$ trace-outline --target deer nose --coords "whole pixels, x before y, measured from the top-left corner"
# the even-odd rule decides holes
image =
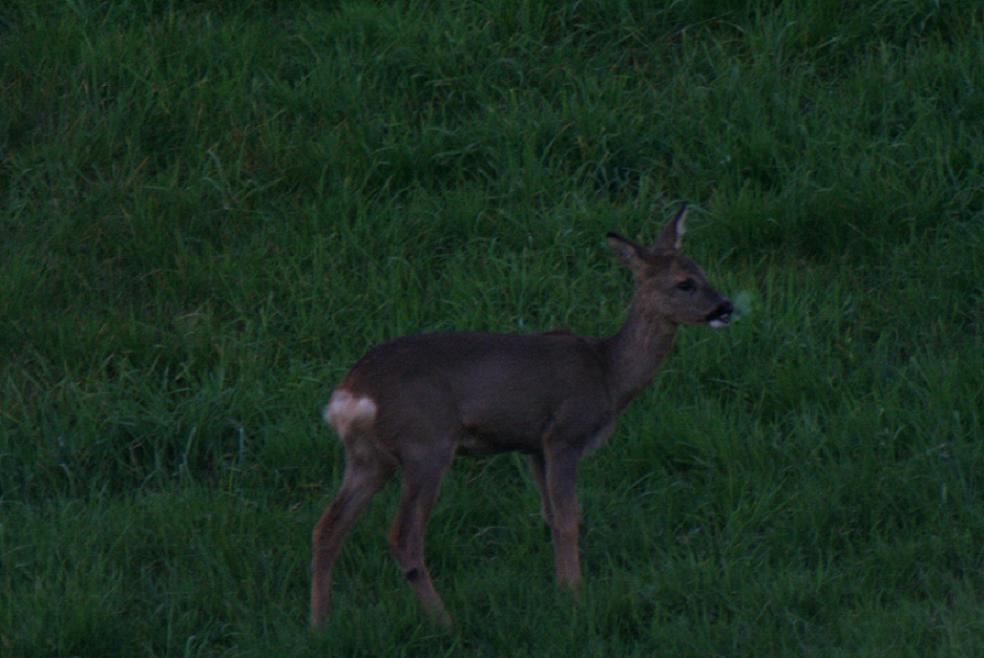
[[[719,328],[727,325],[730,321],[730,316],[734,309],[730,301],[725,300],[707,317],[706,321],[714,328]]]

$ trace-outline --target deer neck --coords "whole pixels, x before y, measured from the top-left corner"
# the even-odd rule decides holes
[[[633,299],[628,319],[616,334],[602,342],[608,369],[608,379],[619,412],[640,392],[648,385],[669,354],[677,328],[676,324],[638,303]]]

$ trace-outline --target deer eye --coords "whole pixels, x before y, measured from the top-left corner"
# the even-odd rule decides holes
[[[676,286],[677,289],[681,291],[688,292],[695,291],[696,285],[693,279],[689,278],[679,283]]]

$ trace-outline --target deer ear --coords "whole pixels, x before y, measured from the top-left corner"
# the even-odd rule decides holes
[[[682,238],[686,231],[685,223],[688,207],[685,202],[679,210],[674,218],[668,222],[663,229],[657,242],[655,248],[661,250],[679,250],[682,245]]]
[[[620,262],[635,273],[645,262],[646,250],[639,245],[613,232],[609,232],[607,235],[608,242],[612,250]]]

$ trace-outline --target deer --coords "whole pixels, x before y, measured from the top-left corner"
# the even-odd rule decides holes
[[[604,338],[584,337],[563,331],[534,334],[466,332],[428,333],[399,337],[370,349],[343,377],[322,413],[343,444],[346,461],[340,489],[312,531],[310,623],[313,630],[323,629],[328,616],[333,567],[345,540],[360,513],[398,469],[402,474],[402,489],[388,543],[402,573],[427,615],[450,631],[452,622],[424,561],[424,532],[443,478],[456,455],[477,455],[516,451],[526,454],[553,544],[556,585],[577,595],[582,583],[578,544],[580,510],[574,486],[580,458],[608,442],[621,411],[649,384],[666,359],[680,325],[707,325],[716,329],[728,325],[734,310],[731,302],[710,286],[701,267],[680,253],[687,211],[686,203],[662,229],[655,244],[647,248],[613,232],[606,235],[613,253],[634,277],[634,289],[626,321],[614,335]]]

